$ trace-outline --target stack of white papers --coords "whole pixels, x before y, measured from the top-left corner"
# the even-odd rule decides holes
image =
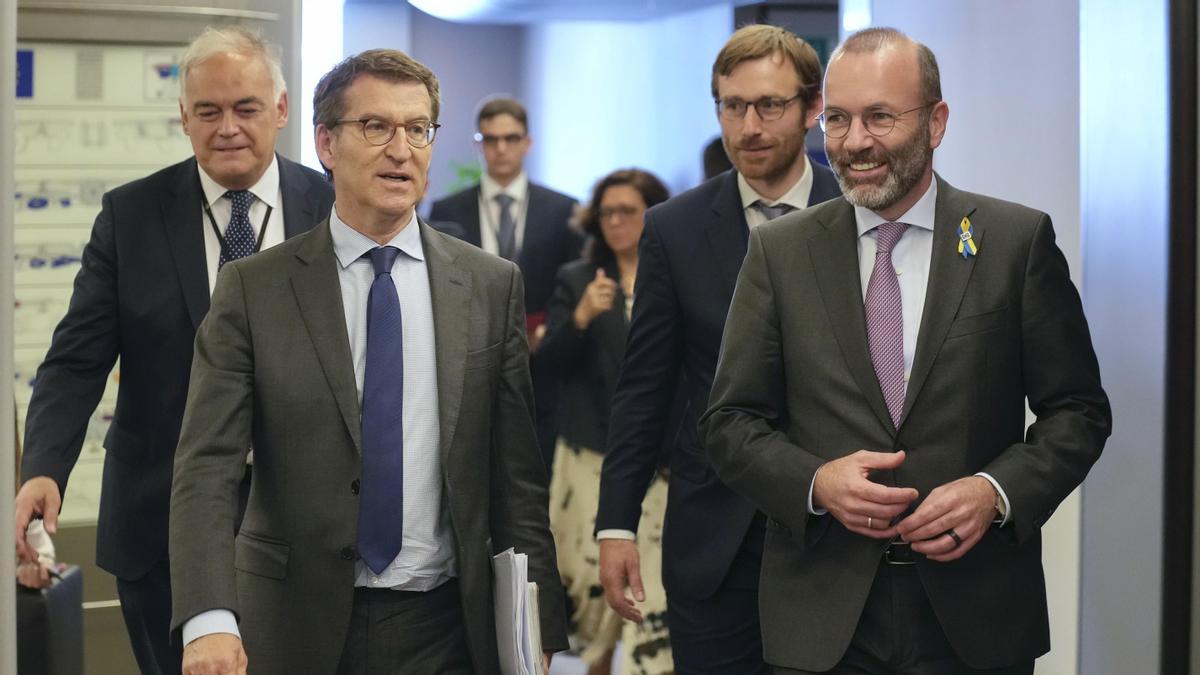
[[[500,665],[503,675],[546,675],[542,653],[538,604],[538,591],[537,584],[528,580],[528,559],[526,554],[516,552],[511,548],[493,557],[494,581],[493,585],[495,617]]]

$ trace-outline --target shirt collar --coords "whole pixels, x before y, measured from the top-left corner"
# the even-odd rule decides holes
[[[937,179],[935,175],[931,180],[929,186],[924,194],[911,208],[894,222],[902,222],[914,227],[919,227],[930,231],[934,231],[936,197],[937,193]],[[854,206],[858,237],[862,236],[885,222],[890,222],[878,214],[864,207]]]
[[[501,193],[507,194],[513,198],[518,204],[524,200],[528,187],[528,181],[527,174],[523,171],[508,185],[503,187],[487,174],[485,169],[482,175],[480,182],[482,195],[485,202],[489,204],[494,197]]]
[[[381,245],[365,235],[346,224],[337,213],[336,202],[330,214],[329,222],[335,254],[341,267],[345,269],[371,250]],[[408,224],[384,245],[396,247],[408,256],[419,261],[425,261],[417,217],[415,210]]]
[[[260,178],[249,190],[257,199],[273,209],[278,209],[279,183],[279,171],[277,158],[273,154],[271,162]],[[198,165],[201,185],[206,199],[210,205],[215,203],[224,196],[228,189],[222,186],[209,176],[202,166]]]
[[[813,170],[806,153],[804,158],[804,171],[800,178],[780,199],[772,201],[763,197],[753,189],[743,175],[738,171],[737,179],[743,210],[749,208],[757,201],[761,200],[769,206],[785,203],[798,210],[807,208],[813,182]]]

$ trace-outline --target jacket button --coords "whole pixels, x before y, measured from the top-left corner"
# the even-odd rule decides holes
[[[346,546],[341,549],[340,553],[343,560],[350,561],[356,559],[356,552],[354,547],[350,546]]]
[[[360,480],[355,478],[350,485],[350,490],[353,495],[358,495],[360,491]]]

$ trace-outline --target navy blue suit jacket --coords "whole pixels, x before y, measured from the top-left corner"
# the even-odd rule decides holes
[[[78,271],[67,313],[57,326],[48,353],[39,368],[27,416],[22,472],[23,479],[44,475],[54,479],[65,497],[68,479],[81,450],[88,422],[102,395],[110,373],[119,356],[121,363],[117,405],[104,445],[106,452],[97,535],[97,565],[123,579],[137,580],[167,555],[168,514],[174,456],[187,393],[195,331],[209,309],[209,290],[201,205],[202,190],[194,157],[105,193]],[[328,216],[333,199],[332,188],[321,174],[279,156],[280,185],[287,237],[306,231]]]
[[[531,314],[544,312],[554,290],[557,271],[562,265],[579,257],[584,239],[581,233],[568,225],[577,203],[572,197],[530,182],[523,243],[517,262],[523,276],[526,290],[525,302],[526,312]],[[434,202],[430,214],[431,225],[440,230],[477,246],[481,244],[479,209],[480,188],[478,184]],[[458,224],[457,228],[448,223]]]
[[[753,506],[718,480],[698,436],[697,421],[707,407],[725,321],[749,237],[735,172],[728,171],[647,211],[640,248],[636,295],[623,364],[612,407],[596,528],[636,530],[642,511],[642,500],[658,466],[662,445],[675,430],[667,428],[676,389],[662,383],[675,383],[682,372],[687,397],[681,423],[671,449],[670,478],[663,558],[664,585],[669,593],[702,600],[718,589],[756,513]],[[835,178],[828,168],[811,162],[814,174],[809,206],[841,195]]]

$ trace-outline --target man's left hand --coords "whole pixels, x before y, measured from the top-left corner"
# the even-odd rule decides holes
[[[916,510],[897,524],[897,532],[904,540],[912,543],[912,550],[938,562],[948,562],[960,558],[976,545],[990,526],[995,516],[995,490],[989,481],[980,476],[969,476],[935,488]],[[950,535],[951,531],[958,536],[958,541]]]

